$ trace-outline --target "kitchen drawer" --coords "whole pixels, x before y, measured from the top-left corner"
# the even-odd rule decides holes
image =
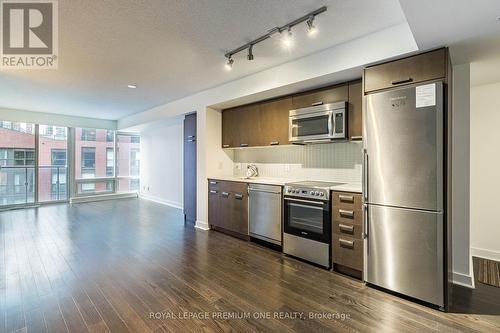
[[[362,209],[355,209],[336,207],[334,204],[333,211],[333,220],[337,222],[343,223],[347,223],[362,224],[363,218],[363,213]]]
[[[332,253],[333,263],[348,267],[359,271],[363,271],[363,240],[355,239],[351,237],[333,234],[333,240]]]
[[[333,224],[333,233],[339,235],[350,237],[358,239],[362,239],[362,224],[359,224],[347,222],[334,221]]]
[[[362,210],[362,195],[359,193],[343,192],[339,192],[333,191],[333,205],[334,209],[336,208],[340,208],[348,210]]]
[[[365,93],[409,84],[444,78],[446,77],[447,63],[447,49],[442,48],[437,50],[386,63],[369,67],[364,70],[364,89]]]
[[[222,192],[223,191],[233,193],[244,194],[246,197],[248,190],[248,184],[243,182],[223,181],[224,182],[220,182],[220,187]]]

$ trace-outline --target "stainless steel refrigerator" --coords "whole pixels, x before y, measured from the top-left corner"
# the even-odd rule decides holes
[[[443,82],[435,82],[430,84],[417,85],[366,95],[364,102],[364,144],[363,177],[365,212],[365,279],[368,283],[439,306],[443,309],[445,302],[445,285],[447,280],[445,256],[444,201],[444,140],[445,142]]]

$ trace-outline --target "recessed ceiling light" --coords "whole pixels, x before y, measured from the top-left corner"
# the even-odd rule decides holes
[[[500,21],[500,16],[499,16],[495,19],[498,21]]]
[[[137,87],[137,85],[133,84],[128,84],[127,87],[131,89],[136,89]]]

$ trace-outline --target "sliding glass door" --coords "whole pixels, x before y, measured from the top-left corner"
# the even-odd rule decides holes
[[[33,203],[35,202],[35,155],[35,124],[5,121],[0,121],[0,207]]]
[[[64,201],[68,200],[68,155],[67,151],[68,145],[68,130],[66,127],[46,125],[39,125],[38,156],[38,201],[43,202]]]

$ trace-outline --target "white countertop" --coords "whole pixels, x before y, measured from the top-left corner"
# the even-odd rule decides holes
[[[302,181],[303,179],[278,178],[268,177],[253,177],[249,179],[237,176],[216,176],[207,178],[212,179],[226,181],[242,182],[244,183],[261,184],[276,185],[283,186],[287,183]],[[361,184],[351,183],[347,183],[339,185],[333,186],[330,189],[334,191],[355,192],[360,193],[362,192],[362,188]]]

